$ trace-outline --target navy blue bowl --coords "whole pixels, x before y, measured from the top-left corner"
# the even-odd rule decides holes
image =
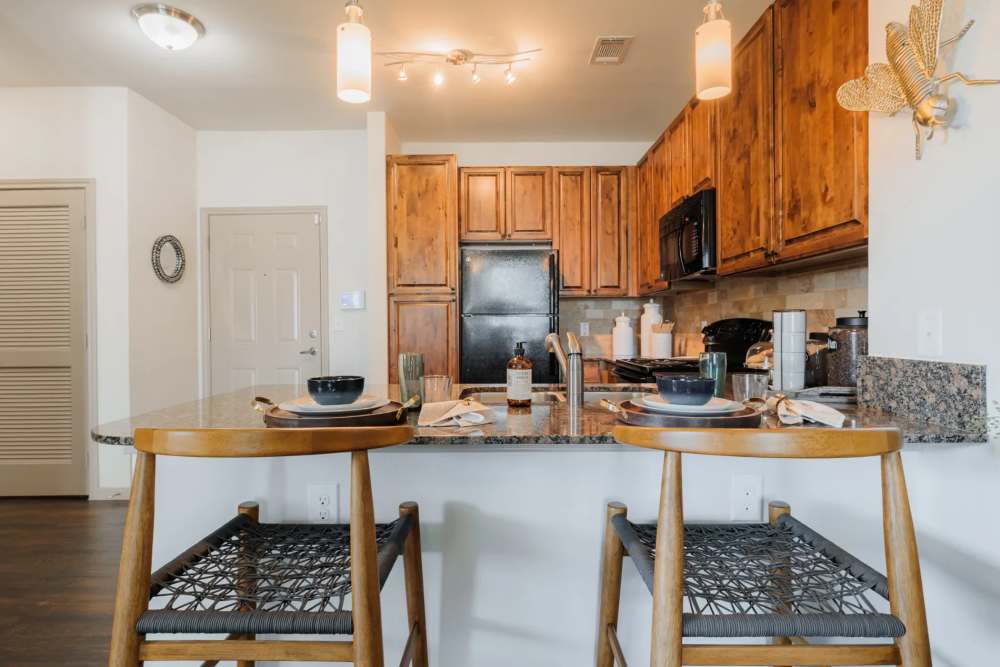
[[[656,374],[656,382],[659,395],[667,402],[680,405],[706,405],[713,396],[715,385],[715,380],[711,378],[699,378],[669,374]]]
[[[315,402],[322,405],[340,405],[352,403],[360,397],[364,389],[365,377],[359,376],[342,375],[344,376],[327,376],[310,378],[307,383],[309,393]]]

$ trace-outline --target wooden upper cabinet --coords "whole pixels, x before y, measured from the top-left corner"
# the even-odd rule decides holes
[[[554,227],[556,231],[554,246],[559,252],[560,292],[567,296],[580,296],[589,294],[591,286],[591,169],[587,167],[558,167],[552,169]]]
[[[417,352],[424,355],[424,373],[448,375],[458,382],[458,325],[456,299],[447,295],[404,295],[390,297],[389,310],[389,378],[398,378],[398,354],[402,352]]]
[[[847,112],[836,102],[836,91],[841,82],[862,76],[868,61],[868,0],[840,0],[836,2],[816,2],[812,0],[780,0],[775,4],[776,74],[776,157],[780,188],[775,244],[776,257],[782,260],[811,255],[863,244],[868,237],[868,114]]]
[[[547,167],[512,167],[506,169],[506,238],[511,240],[540,241],[552,240],[552,169]]]
[[[456,211],[458,198],[458,176],[455,155],[426,155],[422,156],[390,156],[388,160],[387,193],[389,290],[394,293],[414,292],[427,293],[454,293],[457,273],[458,228]]]
[[[660,279],[659,220],[669,210],[668,201],[670,181],[667,160],[670,148],[665,134],[649,150],[639,169],[639,191],[636,229],[638,236],[637,248],[639,293],[643,295],[663,290],[670,286],[668,282]]]
[[[687,120],[689,151],[688,172],[689,184],[688,191],[692,194],[708,188],[715,187],[718,149],[717,128],[717,102],[693,99],[687,110]]]
[[[506,207],[506,183],[505,170],[501,168],[460,168],[460,239],[464,241],[496,241],[503,239],[506,229],[505,211]]]
[[[773,5],[763,15],[734,50],[732,94],[720,100],[720,148],[717,207],[718,273],[725,274],[760,267],[769,264],[772,222],[774,215],[774,74]]]
[[[667,131],[669,146],[669,187],[668,210],[673,208],[691,194],[689,170],[690,148],[687,113],[685,109],[670,126]]]
[[[628,292],[628,244],[629,190],[628,167],[594,167],[592,175],[591,233],[592,261],[591,293],[600,296],[625,296]]]

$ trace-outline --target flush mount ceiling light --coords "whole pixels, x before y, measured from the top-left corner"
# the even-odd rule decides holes
[[[704,8],[705,20],[696,30],[696,89],[697,97],[702,100],[718,99],[730,94],[732,83],[732,34],[731,23],[724,18],[721,3],[713,0],[709,0]]]
[[[337,33],[337,97],[348,103],[363,103],[371,100],[371,32],[363,22],[363,10],[356,0],[348,0],[345,6],[346,21],[338,26]],[[405,69],[398,78],[405,80]]]
[[[131,11],[141,30],[150,40],[162,48],[173,51],[186,49],[195,43],[199,38],[205,34],[205,27],[195,16],[181,9],[158,3],[137,5]]]
[[[512,84],[517,78],[512,69],[513,64],[531,60],[534,54],[539,53],[542,49],[536,49],[504,54],[488,54],[478,53],[463,49],[456,49],[446,52],[412,51],[399,51],[379,52],[375,54],[386,59],[385,67],[404,67],[408,65],[421,64],[441,65],[448,64],[458,67],[471,66],[471,83],[478,84],[481,79],[479,68],[493,66],[505,68],[505,78],[508,84]],[[442,69],[436,69],[432,79],[434,85],[439,86],[445,81]],[[399,76],[400,80],[406,80]]]

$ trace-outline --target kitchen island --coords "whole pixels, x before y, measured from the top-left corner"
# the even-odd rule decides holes
[[[446,667],[573,666],[592,664],[597,626],[598,589],[605,506],[611,499],[626,502],[635,521],[656,519],[662,454],[616,444],[610,436],[616,417],[590,398],[575,416],[551,387],[536,387],[536,403],[528,410],[508,411],[497,388],[456,386],[454,396],[476,394],[496,411],[496,423],[472,428],[419,428],[412,443],[370,453],[376,520],[392,519],[401,501],[416,500],[421,506],[428,630],[432,663]],[[335,496],[334,519],[346,520],[349,470],[346,455],[258,460],[159,458],[154,569],[229,518],[241,500],[257,500],[265,521],[315,520],[308,497],[318,485]],[[684,461],[686,519],[729,521],[733,475],[753,475],[762,481],[763,500],[780,499],[790,502],[794,513],[863,560],[882,568],[879,466],[877,460],[795,461],[685,456]],[[294,387],[267,386],[212,397],[94,428],[94,440],[127,450],[135,427],[187,428],[258,427],[263,423],[251,406],[252,396],[263,395],[279,402],[301,393]],[[619,633],[630,664],[648,663],[650,598],[636,571],[626,565]],[[849,427],[901,427],[908,443],[953,443],[973,440],[970,436],[865,409],[850,413]],[[387,655],[400,654],[406,626],[401,574],[393,572],[383,592],[383,623]],[[951,444],[908,444],[904,457],[935,457],[922,465],[946,471]],[[644,387],[609,385],[587,389],[626,394]],[[934,508],[913,506],[918,529],[922,513]],[[395,387],[369,387],[395,397]]]

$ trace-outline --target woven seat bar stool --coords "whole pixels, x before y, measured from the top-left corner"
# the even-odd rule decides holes
[[[418,509],[416,503],[402,503],[397,519],[387,524],[375,524],[367,450],[405,443],[414,437],[410,426],[322,429],[248,429],[136,430],[135,447],[138,452],[125,526],[113,622],[110,661],[111,667],[133,667],[147,661],[202,661],[203,667],[234,660],[239,667],[251,667],[259,660],[351,663],[365,667],[383,667],[380,591],[400,555],[403,559],[409,633],[400,666],[428,667]],[[156,457],[165,456],[242,458],[330,454],[350,453],[351,461],[349,524],[261,524],[257,503],[241,503],[237,515],[151,575]],[[276,634],[350,636],[350,641],[328,639],[257,640],[258,634]],[[179,639],[147,640],[146,634],[196,635]],[[206,634],[222,634],[224,639],[197,638]]]
[[[626,666],[617,633],[623,559],[629,556],[653,597],[651,666],[676,667],[683,665],[900,665],[904,667],[930,667],[931,659],[917,550],[900,454],[903,439],[896,429],[659,429],[619,426],[613,431],[617,442],[664,452],[658,520],[656,524],[630,523],[624,504],[608,504],[603,547],[601,597],[596,660],[598,667]],[[830,458],[881,457],[884,540],[888,576],[884,576],[791,515],[790,507],[781,501],[769,504],[769,522],[748,524],[683,524],[681,459],[683,454],[771,458]],[[770,638],[771,643],[743,644],[684,643],[684,638]],[[825,643],[830,638],[883,639],[878,643]],[[824,638],[824,643],[808,643],[812,637]]]

